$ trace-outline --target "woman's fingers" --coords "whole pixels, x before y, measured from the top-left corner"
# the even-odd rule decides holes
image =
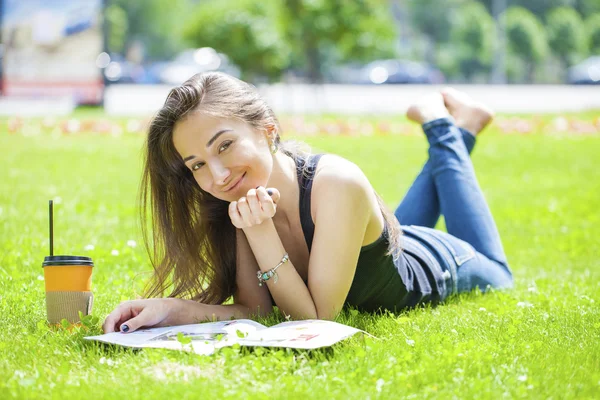
[[[136,316],[123,322],[120,326],[120,332],[132,332],[142,327],[150,327],[155,325],[159,323],[159,319],[156,313],[150,307],[146,307]]]
[[[104,333],[109,333],[117,331],[120,329],[120,324],[124,321],[133,317],[134,315],[132,305],[133,301],[128,301],[121,304],[107,316],[102,326]]]
[[[178,303],[172,299],[167,298],[165,299],[153,299],[133,300],[122,303],[106,318],[103,327],[104,333],[119,332],[132,332],[142,327],[161,326],[169,315],[177,311]]]
[[[253,224],[258,224],[262,223],[263,219],[264,219],[262,206],[258,196],[257,189],[250,189],[247,194],[246,199],[249,207],[250,215]]]
[[[238,201],[234,201],[230,203],[228,213],[233,225],[237,228],[241,229],[242,227],[243,229],[243,220],[238,210],[237,205]]]
[[[274,217],[276,210],[276,205],[271,196],[269,195],[268,190],[263,187],[259,187],[257,190],[257,195],[262,206],[263,212],[269,217]]]
[[[249,190],[246,196],[230,203],[228,211],[231,220],[234,226],[240,229],[247,228],[255,225],[259,225],[266,220],[275,216],[277,206],[276,204],[280,198],[280,194],[278,190],[274,188],[267,189],[263,187]]]
[[[276,204],[280,201],[280,193],[278,189],[274,188],[267,188],[266,190],[267,192],[270,196],[273,202]]]
[[[245,227],[249,227],[253,225],[254,225],[253,219],[247,199],[243,197],[238,200],[237,204],[237,208],[240,215],[245,225]]]

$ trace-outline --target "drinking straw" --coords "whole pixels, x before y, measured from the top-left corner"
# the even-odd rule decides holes
[[[53,256],[53,200],[49,200],[49,234],[50,252],[50,256]]]

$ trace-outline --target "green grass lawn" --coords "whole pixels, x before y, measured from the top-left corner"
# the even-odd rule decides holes
[[[472,156],[479,179],[497,222],[516,279],[514,291],[454,296],[443,305],[402,313],[377,315],[344,312],[339,321],[368,331],[379,339],[352,338],[324,351],[298,351],[228,348],[208,357],[165,350],[134,351],[86,342],[81,337],[102,332],[99,324],[90,331],[53,331],[46,328],[42,259],[48,254],[47,227],[47,201],[55,198],[55,254],[91,255],[95,262],[93,286],[95,297],[93,314],[101,320],[121,301],[134,298],[149,271],[138,228],[136,196],[139,181],[142,137],[133,135],[117,137],[95,135],[59,136],[47,134],[30,137],[7,133],[4,121],[0,133],[2,161],[0,180],[0,398],[110,398],[115,399],[178,398],[494,398],[582,399],[600,397],[600,166],[600,137],[539,132],[527,135],[504,135],[492,127],[479,141]],[[316,149],[339,154],[359,164],[391,208],[398,203],[425,160],[427,146],[423,136],[376,136],[368,137],[315,136],[305,140]]]

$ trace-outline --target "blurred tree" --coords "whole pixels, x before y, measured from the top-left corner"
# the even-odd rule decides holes
[[[106,47],[109,52],[123,54],[125,51],[126,38],[128,29],[128,20],[126,12],[119,6],[115,4],[108,5],[104,11],[106,30],[107,30],[106,43]]]
[[[575,7],[577,10],[584,18],[591,15],[596,13],[600,13],[600,0],[575,0]]]
[[[588,39],[588,46],[590,54],[600,56],[600,13],[596,13],[591,15],[586,19],[585,24],[586,31]]]
[[[310,82],[320,82],[323,77],[323,65],[326,60],[333,62],[364,61],[393,56],[394,42],[396,38],[396,26],[392,16],[388,0],[357,0],[353,1],[337,0],[282,0],[282,20],[280,25],[284,27],[286,39],[292,51],[291,67],[306,68]]]
[[[281,18],[277,0],[238,0],[225,2],[218,0],[209,0],[199,4],[191,15],[184,31],[184,38],[198,47],[212,47],[218,51],[224,53],[236,64],[241,68],[242,79],[253,81],[259,76],[266,76],[270,78],[277,78],[289,64],[291,51],[283,36],[279,22]]]
[[[106,10],[111,12],[106,16],[117,22],[116,26],[109,22],[109,29],[108,38],[114,41],[110,44],[117,48],[122,48],[125,52],[133,42],[138,41],[142,43],[149,58],[162,59],[170,57],[183,48],[182,32],[183,22],[189,10],[188,5],[193,0],[171,0],[167,3],[163,0],[106,0]],[[124,38],[121,45],[118,44],[119,38],[123,31],[122,27],[118,22],[121,13],[118,9],[122,10],[127,17],[127,21]],[[120,34],[111,32],[114,27]]]
[[[493,57],[494,35],[495,35],[494,20],[481,3],[472,3],[462,8],[458,13],[457,17],[453,22],[451,33],[452,43],[456,49],[455,56],[462,72],[467,80],[471,80],[476,73],[481,72],[489,72]]]
[[[579,4],[582,4],[582,7],[587,7],[582,3],[589,2],[598,2],[598,0],[507,0],[507,5],[514,7],[522,7],[530,11],[539,18],[543,18],[550,9],[563,6],[568,7],[575,7]],[[492,12],[493,8],[493,3],[497,0],[478,0],[485,5],[489,12]]]
[[[574,9],[565,7],[559,7],[550,11],[547,17],[546,29],[548,36],[548,42],[553,52],[559,59],[565,72],[568,66],[572,63],[580,60],[586,53],[588,45],[585,30],[582,19]]]
[[[427,39],[429,44],[425,54],[426,61],[433,64],[437,64],[435,46],[448,42],[450,39],[450,33],[452,26],[451,20],[452,14],[458,10],[460,6],[464,5],[469,0],[448,0],[444,1],[434,0],[408,0],[409,15],[413,28],[423,34]]]
[[[253,80],[260,75],[275,79],[288,67],[306,70],[310,82],[320,82],[323,76],[323,65],[325,61],[342,62],[357,60],[363,61],[392,56],[396,36],[394,22],[388,8],[388,0],[360,0],[354,1],[330,0],[232,0],[225,2],[218,0],[208,0],[199,3],[184,32],[184,37],[199,46],[210,46],[228,55],[243,71],[244,79]]]
[[[547,55],[548,51],[547,41],[544,30],[537,18],[529,11],[521,7],[511,7],[507,9],[502,18],[505,18],[506,34],[508,41],[508,47],[511,55],[519,57],[525,64],[525,73],[527,82],[532,83],[534,79],[534,72],[536,67],[544,60]]]

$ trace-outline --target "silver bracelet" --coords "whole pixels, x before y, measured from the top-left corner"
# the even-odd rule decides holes
[[[276,270],[282,265],[288,261],[289,259],[288,253],[285,253],[280,262],[273,268],[265,272],[260,271],[257,271],[258,285],[261,286],[267,281],[273,277],[274,277],[274,283],[277,283],[278,279],[278,274],[277,276]]]

